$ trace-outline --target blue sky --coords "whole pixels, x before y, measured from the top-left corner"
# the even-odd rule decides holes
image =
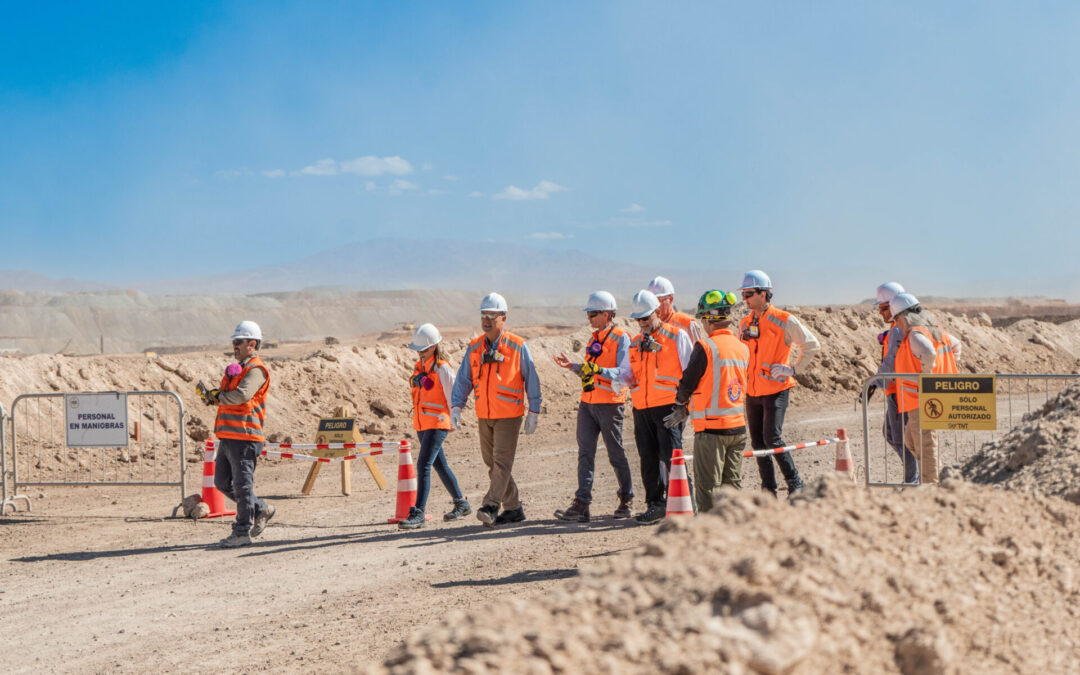
[[[870,3],[620,2],[143,3],[4,3],[0,39],[0,268],[116,283],[204,274],[292,260],[335,245],[386,236],[470,239],[485,247],[509,241],[673,268],[766,269],[790,286],[832,281],[826,300],[863,299],[878,282],[896,278],[928,295],[1008,288],[1060,296],[1080,254],[1080,6],[1075,3]]]

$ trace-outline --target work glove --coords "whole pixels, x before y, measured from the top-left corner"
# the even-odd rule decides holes
[[[794,375],[794,368],[785,364],[772,364],[770,373],[771,377],[775,379],[787,377]]]
[[[450,420],[452,429],[458,429],[460,425],[462,411],[460,407],[452,407],[451,410]]]
[[[218,396],[220,392],[218,389],[207,389],[201,380],[196,385],[195,389],[198,395],[205,405],[209,406],[218,404]]]
[[[877,385],[870,385],[867,390],[867,401],[868,403],[877,389]],[[863,396],[859,395],[856,400],[856,409],[858,409],[858,405],[862,402],[862,397]]]
[[[676,403],[671,413],[663,418],[663,423],[666,428],[674,428],[684,423],[689,415],[688,406],[685,404],[680,404]]]
[[[538,423],[538,413],[530,411],[527,415],[525,420],[524,427],[525,434],[531,434],[536,431]]]

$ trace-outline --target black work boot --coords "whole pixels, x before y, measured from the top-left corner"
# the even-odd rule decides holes
[[[620,494],[619,497],[620,503],[614,512],[613,517],[615,519],[624,519],[632,517],[632,511],[633,497]]]
[[[454,501],[452,510],[443,516],[445,521],[453,521],[458,520],[472,513],[472,509],[466,498],[454,500]]]
[[[493,527],[496,523],[498,515],[498,506],[493,504],[482,506],[477,512],[477,518],[487,527]]]
[[[590,518],[589,508],[589,504],[583,502],[576,498],[574,498],[569,508],[556,510],[554,514],[556,518],[566,521],[575,522],[589,522]]]
[[[399,529],[418,529],[424,526],[426,521],[426,516],[424,510],[414,507],[410,507],[410,512],[408,517],[398,522]]]
[[[647,510],[643,513],[635,517],[636,522],[640,524],[655,524],[666,517],[666,507],[661,505],[649,505]]]
[[[495,523],[498,524],[515,523],[524,521],[526,519],[523,508],[520,505],[517,509],[509,510],[505,510],[496,518]]]

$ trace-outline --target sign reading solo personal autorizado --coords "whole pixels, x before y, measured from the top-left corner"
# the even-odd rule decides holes
[[[67,447],[128,447],[128,415],[127,394],[115,393],[84,393],[64,395]]]
[[[920,424],[923,429],[976,430],[996,430],[996,381],[994,375],[920,375]]]

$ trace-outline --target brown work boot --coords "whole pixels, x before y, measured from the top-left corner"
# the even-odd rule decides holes
[[[613,515],[614,519],[624,519],[632,517],[632,510],[633,498],[619,494],[620,503]]]
[[[564,510],[557,510],[554,514],[556,518],[566,521],[579,522],[589,522],[590,518],[589,505],[574,498],[569,508]]]

